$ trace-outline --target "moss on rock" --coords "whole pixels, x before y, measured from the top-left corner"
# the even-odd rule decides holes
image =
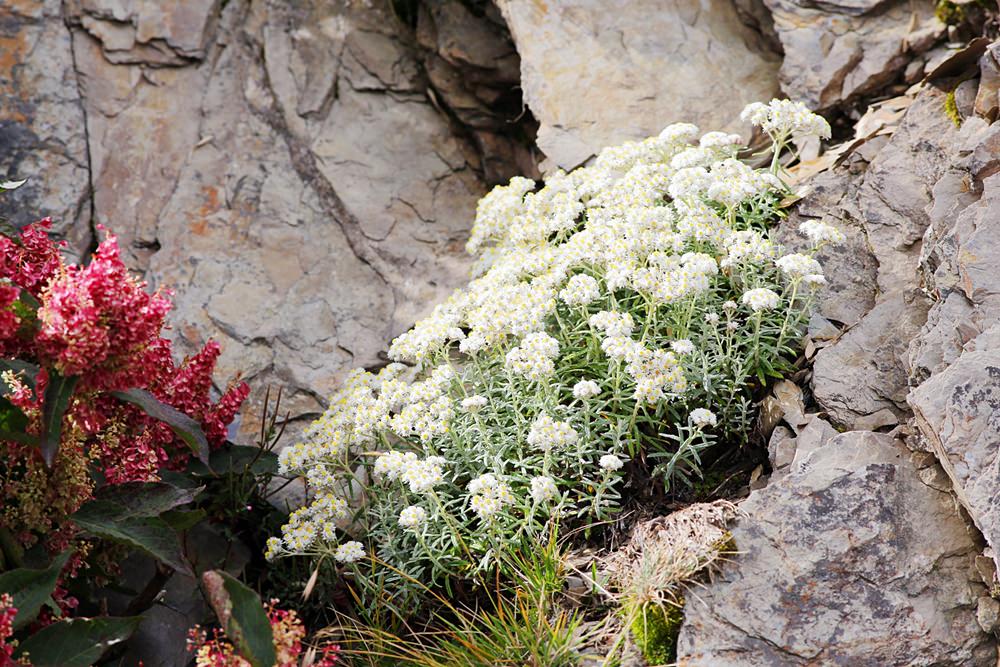
[[[664,665],[676,661],[677,641],[684,615],[683,608],[684,601],[681,597],[677,602],[664,604],[648,603],[635,613],[630,628],[633,639],[647,662],[651,665]]]

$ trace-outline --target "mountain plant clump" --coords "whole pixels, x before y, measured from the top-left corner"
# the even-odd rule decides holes
[[[700,452],[716,442],[734,446],[746,440],[754,418],[751,392],[790,369],[815,290],[825,282],[815,251],[843,235],[825,223],[810,221],[799,229],[812,242],[808,252],[787,254],[768,234],[790,192],[781,179],[780,155],[796,135],[830,136],[828,123],[799,104],[778,100],[748,106],[742,116],[771,137],[774,156],[769,169],[754,169],[738,157],[743,148],[740,136],[713,131],[701,136],[692,124],[672,124],[656,137],[603,150],[592,166],[551,174],[543,185],[518,177],[482,198],[467,249],[478,257],[473,280],[392,344],[388,355],[394,362],[376,374],[357,370],[300,442],[281,452],[281,471],[306,477],[311,494],[308,504],[292,513],[282,535],[269,541],[268,558],[296,552],[353,564],[373,553],[372,565],[353,565],[355,580],[371,590],[472,578],[514,547],[543,534],[552,520],[574,525],[609,519],[617,512],[625,478],[635,469],[656,474],[668,488],[700,475]]]

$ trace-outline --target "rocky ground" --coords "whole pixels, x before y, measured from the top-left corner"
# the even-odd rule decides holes
[[[830,284],[810,328],[807,352],[815,364],[803,395],[785,385],[774,400],[781,419],[770,438],[772,474],[743,504],[734,535],[740,554],[689,601],[680,639],[680,662],[692,665],[995,665],[998,618],[996,555],[1000,545],[1000,274],[1000,46],[988,21],[947,27],[924,0],[734,1],[577,0],[413,3],[255,0],[7,0],[0,9],[0,173],[32,179],[1,204],[16,222],[50,214],[76,254],[88,252],[102,223],[121,235],[136,271],[176,290],[175,337],[193,347],[214,336],[226,347],[220,378],[242,369],[256,385],[285,385],[296,416],[312,415],[349,368],[379,365],[388,341],[464,279],[468,263],[462,249],[476,201],[490,186],[511,176],[582,164],[603,145],[654,133],[675,119],[734,130],[743,104],[782,93],[830,115],[840,143],[822,153],[804,145],[798,185],[806,194],[780,232],[794,246],[797,222],[815,217],[840,227],[849,242],[824,254]]]

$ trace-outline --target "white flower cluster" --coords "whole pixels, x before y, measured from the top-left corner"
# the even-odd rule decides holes
[[[374,480],[403,481],[413,493],[424,493],[430,491],[444,479],[444,466],[447,460],[437,456],[431,456],[421,460],[412,452],[401,452],[393,450],[378,457],[375,462],[373,469],[373,476]]]
[[[525,337],[520,346],[512,348],[506,355],[506,366],[515,373],[533,381],[537,381],[552,375],[555,369],[554,359],[559,355],[559,342],[544,332],[535,332]]]
[[[606,520],[617,509],[625,460],[639,451],[677,453],[676,433],[693,433],[703,439],[750,432],[749,377],[784,368],[773,355],[762,368],[753,366],[764,351],[785,350],[801,331],[812,290],[798,288],[823,284],[822,268],[814,256],[822,245],[843,240],[842,232],[822,221],[804,221],[799,228],[813,247],[788,255],[766,231],[788,190],[777,176],[781,169],[757,170],[740,161],[741,137],[678,123],[651,138],[604,149],[591,166],[549,175],[544,184],[517,177],[480,200],[467,249],[478,257],[472,280],[389,346],[390,364],[376,374],[355,371],[299,442],[282,450],[279,472],[306,477],[311,498],[268,543],[268,558],[290,552],[322,554],[343,563],[357,562],[370,550],[405,574],[451,575],[485,567],[505,546],[510,535],[537,535],[554,515]],[[777,154],[793,135],[830,136],[826,121],[789,101],[749,106],[743,115],[773,137]],[[348,521],[353,535],[364,533],[368,544],[339,540]],[[348,512],[347,497],[361,503]]]
[[[586,400],[600,395],[601,389],[597,382],[591,380],[585,380],[576,383],[574,386],[572,391],[574,398]]]
[[[774,309],[778,306],[780,300],[780,296],[772,290],[768,288],[755,288],[744,293],[741,301],[755,312]]]
[[[508,484],[489,472],[472,480],[468,485],[468,491],[470,495],[470,507],[481,519],[491,519],[506,505],[513,503],[513,496]]]
[[[547,503],[557,499],[559,495],[558,488],[555,481],[551,477],[545,476],[535,476],[530,481],[530,494],[533,500],[538,503]]]
[[[578,438],[578,434],[568,423],[554,420],[548,414],[541,414],[533,422],[527,437],[527,445],[545,451],[562,448],[575,444]]]
[[[772,136],[805,135],[810,135],[825,139],[831,138],[831,129],[827,121],[820,116],[812,113],[803,103],[786,100],[772,100],[769,104],[757,103],[751,103],[741,112],[741,119],[758,126],[765,132]]]

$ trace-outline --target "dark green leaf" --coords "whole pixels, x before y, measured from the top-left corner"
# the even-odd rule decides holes
[[[15,226],[6,220],[0,220],[0,236],[3,236],[11,240],[15,245],[23,247],[23,243],[20,232]]]
[[[209,445],[206,437],[199,423],[187,415],[161,401],[148,391],[136,388],[123,391],[113,392],[114,396],[123,401],[131,403],[141,408],[151,417],[168,425],[191,449],[195,454],[205,465],[209,465]]]
[[[58,578],[72,551],[67,551],[57,556],[47,569],[20,568],[0,574],[0,593],[7,593],[12,596],[14,605],[18,610],[13,623],[14,630],[18,629],[33,621],[41,608],[50,598],[56,586]]]
[[[49,373],[49,380],[45,393],[44,399],[40,445],[43,457],[47,465],[51,466],[58,451],[62,430],[62,424],[65,413],[69,406],[74,390],[79,378],[76,376],[64,377],[52,369]]]
[[[7,440],[30,444],[38,444],[38,438],[26,432],[29,421],[27,416],[16,406],[11,403],[8,399],[0,395],[0,441]],[[6,387],[6,383],[0,382],[0,386]]]
[[[33,317],[37,315],[37,312],[41,305],[37,298],[27,290],[22,290],[19,297],[18,301],[23,304],[21,308],[17,308],[19,315],[24,316],[30,313]],[[18,302],[14,302],[16,307]]]
[[[206,595],[228,637],[242,657],[251,663],[252,667],[273,667],[276,661],[271,627],[265,610],[258,595],[252,590],[224,571],[218,570],[208,570],[202,576],[202,581],[206,591]]]
[[[203,490],[203,486],[192,488],[182,488],[163,482],[134,482],[103,487],[96,493],[94,502],[113,503],[118,509],[112,518],[116,520],[157,516],[164,512],[189,503]]]
[[[190,573],[190,569],[184,560],[179,537],[166,521],[156,516],[148,517],[122,515],[120,506],[110,501],[93,501],[86,504],[72,516],[73,521],[80,527],[95,536],[114,541],[141,550],[177,570]]]
[[[94,664],[112,647],[128,639],[135,631],[141,621],[141,617],[103,617],[91,619],[79,618],[65,620],[49,625],[28,638],[18,646],[16,657],[28,657],[33,667],[89,667]]]
[[[181,532],[189,530],[207,517],[207,512],[202,509],[197,509],[193,510],[174,510],[163,513],[160,517],[176,531]]]
[[[229,473],[240,474],[248,469],[253,475],[276,474],[278,467],[278,456],[272,452],[262,451],[259,447],[231,445],[213,452],[210,458],[211,469],[220,474],[225,474]]]
[[[193,478],[191,474],[167,470],[161,470],[158,474],[163,481],[175,487],[185,489],[202,488],[198,481]],[[193,460],[192,463],[197,463],[198,466],[204,467],[201,463]]]

